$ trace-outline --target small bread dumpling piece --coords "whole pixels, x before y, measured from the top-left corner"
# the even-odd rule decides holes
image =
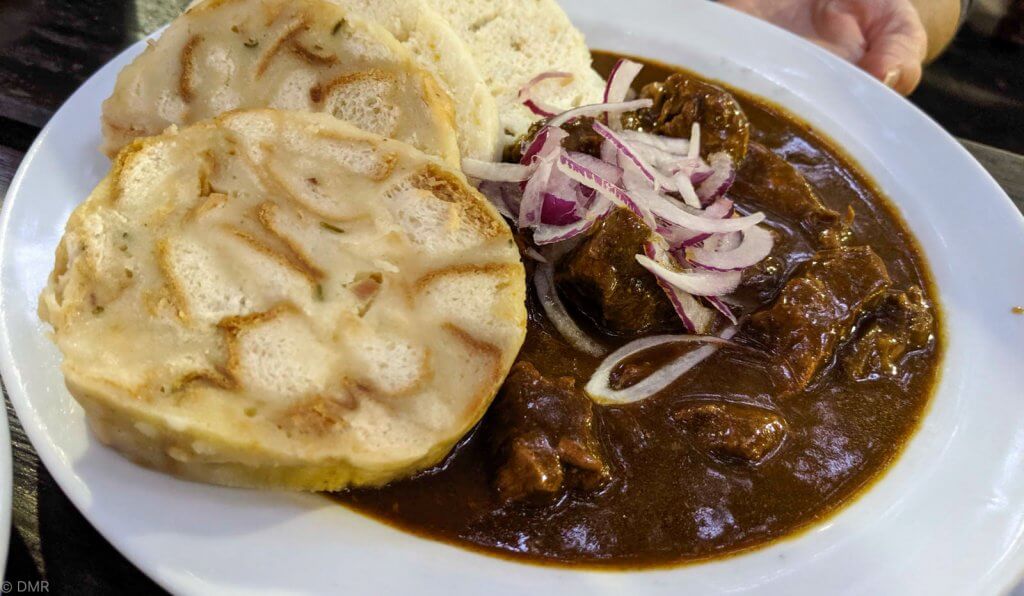
[[[507,0],[422,0],[446,20],[469,48],[485,81],[496,100],[505,144],[524,134],[539,117],[526,108],[518,98],[519,90],[536,76],[551,70],[573,74],[572,80],[554,79],[541,83],[535,90],[534,97],[551,106],[563,109],[602,102],[605,81],[592,68],[591,54],[580,31],[576,29],[556,0],[511,1]]]
[[[341,6],[385,28],[411,50],[420,65],[437,76],[438,81],[451,97],[454,106],[461,156],[484,160],[499,159],[504,146],[501,141],[497,106],[488,86],[484,82],[472,53],[462,39],[442,17],[426,6],[424,0],[331,0]]]
[[[131,143],[115,160],[112,171],[72,215],[58,249],[55,268],[40,299],[40,316],[52,325],[67,385],[99,438],[136,462],[186,478],[224,485],[334,491],[350,485],[378,485],[436,464],[482,416],[511,366],[525,336],[525,278],[508,224],[454,167],[398,141],[371,134],[324,114],[264,109],[232,113]]]
[[[387,31],[352,14],[328,0],[208,0],[192,7],[175,20],[160,37],[119,74],[113,94],[103,104],[104,153],[112,157],[133,138],[158,134],[171,125],[186,125],[236,109],[271,108],[327,113],[372,133],[406,142],[420,150],[458,164],[459,154],[451,100],[430,73],[418,66],[411,53]]]

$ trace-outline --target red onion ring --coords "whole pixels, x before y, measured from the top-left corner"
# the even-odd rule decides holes
[[[774,238],[771,232],[759,226],[754,226],[742,232],[742,239],[739,245],[729,250],[724,248],[720,245],[712,248],[704,247],[695,247],[687,250],[687,260],[703,268],[716,271],[738,271],[752,266],[769,256],[774,245]]]
[[[656,277],[665,283],[683,292],[696,296],[718,296],[731,293],[738,287],[741,281],[741,272],[737,271],[722,272],[699,269],[676,271],[644,255],[637,255],[636,260]]]
[[[690,295],[666,283],[656,276],[656,281],[666,294],[674,309],[684,326],[691,333],[706,333],[711,327],[715,319],[714,313],[702,305]],[[645,252],[649,258],[657,262],[666,262],[669,257],[662,248],[652,241],[645,243]]]
[[[653,101],[649,99],[638,100],[616,103],[610,103],[594,104],[583,106],[569,110],[553,118],[548,122],[548,126],[553,127],[559,127],[563,124],[577,118],[585,116],[595,116],[603,114],[622,113],[636,110],[653,106]]]
[[[535,77],[528,82],[519,90],[517,98],[522,103],[536,115],[546,118],[549,118],[560,112],[560,109],[545,104],[533,97],[533,93],[537,85],[546,80],[553,79],[567,79],[563,86],[574,78],[573,73],[552,71],[543,73]]]

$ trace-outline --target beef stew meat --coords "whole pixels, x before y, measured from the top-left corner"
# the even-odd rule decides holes
[[[741,106],[734,96],[720,87],[681,73],[674,73],[664,80],[651,83],[643,87],[638,96],[642,99],[650,99],[655,103],[652,107],[628,114],[623,119],[624,125],[629,128],[671,137],[690,138],[693,124],[701,125],[701,152],[704,157],[716,152],[725,151],[738,163],[742,162],[746,152],[750,132],[748,120]]]
[[[771,455],[781,444],[787,431],[786,424],[780,415],[762,408],[725,401],[699,402],[685,405],[674,414],[674,419],[680,423],[692,440],[693,446],[709,456],[750,464],[758,464]]]
[[[844,248],[818,252],[791,277],[775,302],[769,307],[754,313],[742,331],[744,337],[752,340],[778,359],[786,376],[789,393],[802,390],[811,382],[825,363],[831,359],[837,345],[845,339],[863,313],[871,308],[892,284],[885,265],[870,247]]]
[[[664,565],[719,556],[758,546],[801,530],[849,502],[886,469],[914,431],[930,398],[942,355],[941,323],[924,257],[894,209],[844,155],[802,123],[774,106],[650,62],[635,84],[656,106],[627,116],[623,123],[633,128],[689,138],[692,122],[700,122],[710,151],[728,150],[740,163],[730,196],[742,212],[764,211],[776,244],[770,257],[748,274],[731,298],[743,320],[733,346],[720,349],[658,395],[629,406],[597,405],[581,391],[601,360],[575,350],[561,338],[531,293],[527,337],[516,364],[482,423],[436,468],[381,488],[353,490],[337,496],[343,503],[414,532],[493,553],[543,563],[627,567]],[[635,338],[683,331],[657,282],[634,261],[648,233],[632,214],[617,210],[555,263],[557,289],[580,325],[611,350]],[[631,386],[693,346],[676,342],[635,354],[610,372],[616,388]],[[594,154],[600,145],[582,119],[569,126],[571,149]],[[597,52],[595,62],[606,73],[617,57]],[[521,147],[510,146],[505,157],[517,161]],[[530,245],[527,236],[518,236],[522,249]]]
[[[841,356],[844,368],[851,378],[858,381],[870,380],[881,375],[897,377],[903,374],[902,359],[927,347],[934,337],[934,316],[922,289],[915,285],[906,291],[889,293],[871,321],[863,325],[858,337]]]
[[[600,328],[612,335],[631,338],[648,333],[682,329],[670,302],[654,277],[637,262],[636,255],[643,253],[643,246],[649,236],[649,230],[635,215],[624,209],[618,209],[596,226],[594,232],[560,262],[556,272],[556,283],[559,291]]]
[[[593,403],[576,388],[574,378],[547,379],[531,363],[521,361],[514,366],[494,404],[486,433],[496,454],[497,470],[495,484],[498,495],[505,502],[525,500],[543,501],[557,498],[562,492],[578,487],[585,490],[593,490],[604,484],[608,477],[608,469],[593,431]]]
[[[764,212],[779,221],[796,222],[812,246],[816,248],[831,248],[843,244],[848,234],[848,223],[841,214],[825,206],[802,174],[792,165],[758,142],[751,142],[749,146],[747,157],[740,165],[736,182],[730,190],[730,196],[746,210]]]

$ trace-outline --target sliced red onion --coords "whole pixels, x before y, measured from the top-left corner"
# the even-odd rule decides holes
[[[601,218],[585,218],[564,226],[550,226],[545,224],[539,226],[534,230],[533,237],[535,244],[542,246],[563,242],[577,237],[587,232],[596,225]]]
[[[494,206],[499,213],[504,217],[510,220],[515,220],[511,210],[504,198],[504,191],[502,188],[503,184],[498,182],[484,181],[479,185],[479,190]]]
[[[462,163],[463,171],[468,177],[483,180],[499,182],[522,182],[528,180],[534,172],[534,167],[524,165],[482,161],[469,158],[463,158]]]
[[[533,78],[518,91],[518,100],[522,103],[535,114],[548,119],[561,111],[559,109],[545,104],[533,97],[533,93],[537,85],[546,80],[553,79],[566,79],[566,84],[574,78],[573,73],[552,71],[543,73]]]
[[[671,335],[647,337],[629,343],[609,355],[598,367],[584,388],[589,397],[597,403],[607,405],[621,405],[635,403],[657,394],[709,357],[722,347],[734,345],[728,340],[736,334],[736,327],[729,327],[717,336]],[[638,383],[624,389],[616,390],[611,387],[611,373],[620,364],[629,357],[658,346],[682,342],[707,344],[683,355],[662,367]]]
[[[671,186],[670,182],[663,177],[612,130],[599,122],[593,122],[593,130],[601,136],[615,148],[620,156],[625,158],[634,164],[642,175],[654,185],[656,191],[662,188],[668,188]],[[620,166],[624,165],[620,162]]]
[[[519,210],[518,227],[523,228],[532,227],[540,223],[544,204],[544,192],[547,186],[554,167],[553,161],[549,159],[540,159],[534,175],[526,184]]]
[[[690,247],[705,241],[714,234],[703,232],[697,232],[662,221],[656,232],[665,239],[674,250]],[[734,212],[734,207],[732,201],[722,198],[703,210],[704,217],[717,218],[730,218]]]
[[[615,163],[617,160],[617,153],[615,147],[607,140],[602,142],[600,152],[600,159],[607,163]]]
[[[724,152],[717,152],[709,156],[708,162],[713,170],[713,174],[700,184],[697,189],[697,194],[703,204],[708,204],[724,196],[735,180],[736,170],[731,156]]]
[[[608,78],[604,95],[604,103],[613,103],[625,101],[633,83],[638,74],[642,71],[644,65],[624,58],[618,60],[611,72]]]
[[[700,157],[701,143],[701,128],[699,122],[693,122],[691,130],[691,135],[689,148],[687,156],[692,159],[696,159]]]
[[[554,282],[554,270],[550,264],[542,264],[537,267],[534,280],[541,304],[548,318],[563,337],[574,347],[580,351],[598,358],[606,352],[605,348],[578,327],[569,314],[557,293]]]
[[[712,167],[705,162],[700,158],[683,157],[678,159],[672,171],[675,174],[683,173],[689,176],[692,184],[697,185],[702,183],[715,173]]]
[[[705,208],[703,212],[705,217],[723,219],[732,217],[735,211],[735,206],[732,200],[723,197],[717,200],[713,203]]]
[[[701,202],[694,186],[690,175],[685,172],[681,172],[674,177],[675,186],[686,205],[699,209],[701,206]]]
[[[525,165],[530,164],[539,153],[546,143],[548,137],[552,130],[550,127],[544,127],[537,133],[523,151],[519,164]]]
[[[594,104],[583,106],[569,110],[553,118],[548,122],[548,126],[553,127],[559,127],[563,124],[576,118],[587,116],[594,116],[605,114],[623,113],[653,106],[653,101],[649,99],[638,100],[616,103],[610,103]]]
[[[559,159],[557,167],[567,175],[584,186],[591,188],[614,203],[631,211],[647,224],[651,229],[656,228],[657,223],[650,211],[643,208],[625,191],[613,183],[598,175],[564,153]]]
[[[617,184],[623,175],[623,169],[615,165],[613,160],[611,163],[584,153],[578,152],[567,152],[568,157],[607,181]]]
[[[634,81],[643,68],[642,64],[626,59],[620,59],[613,68],[608,78],[604,95],[604,103],[617,103],[624,102],[629,95]],[[621,113],[609,113],[608,120],[610,127],[614,130],[621,130]]]
[[[529,165],[537,158],[549,155],[561,147],[561,142],[569,136],[567,132],[559,128],[544,127],[536,135],[523,153],[520,163],[524,165]]]
[[[568,200],[551,193],[545,192],[543,195],[543,204],[541,214],[540,223],[552,226],[564,226],[578,222],[581,218],[577,211],[577,203],[573,200]],[[573,195],[575,198],[575,191]]]
[[[716,271],[738,271],[755,265],[770,254],[774,244],[774,238],[770,231],[760,226],[754,226],[742,232],[742,240],[739,245],[732,249],[724,248],[721,243],[711,248],[703,247],[695,247],[687,250],[687,260],[703,268]]]
[[[718,296],[728,294],[734,291],[740,285],[742,274],[738,271],[732,271],[724,272],[695,269],[677,271],[670,269],[664,265],[653,260],[645,255],[636,255],[637,261],[660,280],[679,290],[695,296]]]
[[[642,144],[655,149],[675,155],[679,157],[687,156],[690,148],[690,141],[686,139],[681,139],[656,135],[637,131],[627,130],[623,130],[618,133],[625,141],[635,144]]]
[[[665,293],[684,326],[689,332],[703,334],[709,331],[715,319],[714,312],[702,305],[690,295],[666,283],[656,276],[656,281]],[[645,247],[645,252],[650,259],[657,262],[664,262],[669,258],[665,251],[654,242],[646,242]]]
[[[635,192],[632,198],[642,206],[647,208],[658,217],[669,223],[697,232],[704,232],[709,234],[742,231],[760,223],[765,219],[765,215],[759,212],[746,216],[723,219],[711,216],[706,211],[701,215],[696,215],[665,199],[655,193]]]
[[[724,316],[734,325],[738,324],[738,319],[727,304],[720,298],[716,296],[709,296],[704,299]]]

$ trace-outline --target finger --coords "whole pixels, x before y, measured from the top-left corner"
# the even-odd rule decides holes
[[[910,94],[920,81],[922,74],[921,60],[918,42],[911,37],[897,34],[887,34],[869,41],[869,46],[864,56],[858,64],[862,68],[900,93]]]
[[[867,47],[867,42],[860,23],[855,15],[847,11],[838,3],[828,2],[822,3],[816,8],[812,18],[817,35],[814,41],[847,61],[856,63],[863,58]]]
[[[863,58],[858,62],[859,66],[900,93],[908,94],[914,90],[920,81],[922,73],[922,62],[927,51],[927,35],[916,11],[909,3],[902,0],[895,3],[866,0],[861,7],[866,11],[861,15],[864,20],[867,48]],[[888,4],[887,10],[881,4]]]

